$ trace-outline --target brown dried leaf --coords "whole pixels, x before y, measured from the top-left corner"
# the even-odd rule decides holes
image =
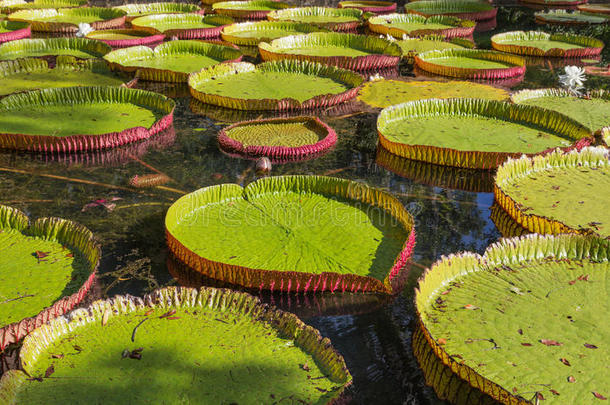
[[[518,334],[523,335],[523,330],[521,329],[519,329],[517,330]]]
[[[578,278],[578,280],[583,281],[589,281],[589,276],[588,274],[586,275],[580,275]]]
[[[310,367],[308,366],[307,361],[306,363],[301,365],[301,368],[305,371],[310,371]]]
[[[530,343],[521,343],[522,346],[528,346],[528,347],[533,345]]]
[[[107,324],[110,313],[110,310],[108,309],[106,309],[103,314],[102,319],[102,326],[105,326]]]
[[[607,400],[607,398],[601,394],[597,392],[593,391],[592,394],[597,398],[601,400]]]
[[[574,383],[576,381],[574,377],[573,376],[569,376],[567,379],[568,382],[570,383]]]
[[[160,318],[160,319],[168,317],[173,315],[177,312],[176,311],[174,308],[173,310],[171,310],[164,314],[158,317]]]
[[[166,319],[171,320],[181,319],[180,318],[179,316],[169,316],[171,317],[167,317]]]
[[[76,351],[81,352],[83,349],[78,345],[73,345],[73,347]]]
[[[597,349],[598,347],[592,344],[585,343],[584,345],[586,348],[593,349]]]
[[[577,280],[571,280],[570,282],[569,280],[569,285],[574,285],[575,284]]]
[[[65,356],[62,354],[52,354],[52,358],[57,359],[61,359]]]
[[[570,362],[565,358],[561,358],[559,359],[564,365],[568,366],[571,366]]]
[[[550,392],[555,395],[559,396],[560,394],[559,392],[553,389],[550,389]]]
[[[468,304],[464,306],[465,309],[474,310],[478,309],[480,308],[471,304]]]
[[[149,310],[143,315],[147,316],[151,315],[154,311],[154,309],[151,309]]]
[[[558,341],[546,339],[542,339],[538,341],[544,345],[551,346],[560,346],[564,344],[559,342]]]
[[[536,398],[539,400],[545,400],[545,399],[542,393],[538,392],[536,394]]]
[[[441,345],[445,345],[447,343],[446,339],[442,338],[439,338],[437,341],[438,344]]]
[[[55,366],[51,365],[46,369],[44,377],[47,378],[51,376],[54,372],[54,367]]]

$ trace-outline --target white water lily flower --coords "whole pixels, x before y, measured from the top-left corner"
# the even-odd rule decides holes
[[[385,79],[378,73],[377,73],[374,75],[369,77],[369,81],[373,82],[375,81],[379,81]]]
[[[94,31],[90,24],[86,23],[79,23],[78,26],[78,30],[76,34],[77,37],[84,37],[88,34]]]
[[[559,80],[562,86],[566,88],[571,92],[578,94],[583,87],[583,83],[587,80],[585,74],[585,69],[580,67],[574,66],[565,66],[565,75],[559,75]]]

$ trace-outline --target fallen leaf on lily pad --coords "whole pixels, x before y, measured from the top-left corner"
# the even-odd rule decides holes
[[[446,339],[442,338],[439,338],[437,341],[439,345],[445,345],[447,343]]]
[[[571,366],[570,362],[565,358],[560,358],[560,360],[563,364],[567,366]]]
[[[576,381],[574,377],[573,376],[569,376],[567,379],[569,383],[574,383]]]
[[[595,392],[592,392],[595,397],[601,400],[607,400],[607,398],[601,394],[597,392],[593,391]]]
[[[557,391],[553,389],[550,389],[550,392],[553,394],[558,396],[559,395],[561,394]]]
[[[586,343],[583,345],[587,348],[592,349],[597,349],[598,347],[594,345]]]
[[[559,342],[558,341],[546,339],[541,339],[540,342],[541,343],[548,346],[560,346],[564,344]]]
[[[471,304],[468,304],[464,306],[465,309],[474,310],[478,309],[480,308]]]

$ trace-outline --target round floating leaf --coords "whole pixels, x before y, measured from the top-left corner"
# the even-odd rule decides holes
[[[267,43],[262,41],[258,46],[262,59],[266,61],[289,59],[311,61],[340,67],[346,69],[358,70],[381,69],[397,66],[401,58],[402,52],[399,46],[379,37],[332,32],[334,33],[316,33],[280,38]]]
[[[50,9],[69,8],[86,6],[88,2],[87,0],[35,0],[31,2],[19,1],[8,1],[0,1],[0,10],[5,13],[8,14],[21,10],[46,9]]]
[[[103,57],[113,69],[131,72],[137,71],[141,79],[166,82],[186,82],[190,73],[198,71],[203,68],[208,67],[228,61],[238,61],[242,57],[240,50],[225,46],[193,40],[177,40],[164,43],[153,49],[143,46],[130,47],[113,51]]]
[[[45,39],[25,39],[8,42],[0,45],[0,60],[8,60],[31,57],[44,57],[48,58],[63,55],[72,56],[83,59],[99,58],[111,51],[111,47],[104,43],[96,40],[81,38],[49,38]]]
[[[405,12],[426,16],[443,15],[452,16],[469,20],[480,21],[489,20],[495,18],[497,13],[497,9],[485,2],[462,0],[438,0],[434,1],[417,1],[405,4]]]
[[[17,342],[30,332],[50,319],[60,316],[74,307],[84,298],[94,281],[101,254],[100,249],[91,232],[82,226],[67,220],[56,218],[40,218],[31,225],[25,214],[18,210],[7,206],[0,205],[0,248],[3,253],[0,257],[0,304],[0,349],[4,350],[7,345]]]
[[[229,25],[222,28],[221,35],[223,40],[241,46],[256,46],[260,42],[268,42],[278,38],[292,35],[305,34],[321,31],[327,31],[314,25],[299,23],[275,21],[262,21],[260,22],[248,22]]]
[[[578,5],[583,4],[588,2],[588,0],[518,0],[522,3],[526,4],[537,5],[547,7],[574,7]]]
[[[0,148],[47,152],[62,151],[66,152],[92,150],[109,148],[145,139],[171,125],[173,118],[174,102],[162,95],[142,90],[105,86],[107,87],[71,87],[46,89],[11,95],[0,100]]]
[[[338,399],[351,379],[343,358],[317,330],[305,324],[294,315],[265,305],[251,295],[224,289],[204,288],[198,290],[187,288],[168,288],[156,291],[142,299],[128,296],[119,296],[106,301],[96,301],[90,307],[76,310],[34,331],[25,341],[20,353],[20,362],[24,371],[13,371],[3,376],[0,385],[0,396],[15,404],[54,404],[127,403],[131,404],[160,403],[269,403],[275,399],[290,397],[298,402],[324,404]]]
[[[235,153],[250,157],[266,156],[272,159],[287,160],[292,160],[321,153],[335,144],[338,137],[333,129],[315,117],[296,117],[294,118],[275,118],[241,122],[230,126],[222,130],[218,136],[218,141],[222,149],[230,153]]]
[[[267,18],[272,21],[287,21],[310,24],[335,31],[354,31],[363,23],[363,13],[361,10],[349,8],[340,9],[323,7],[304,7],[273,11],[268,14]]]
[[[25,38],[29,38],[31,34],[31,30],[29,24],[25,22],[21,22],[5,20],[0,19],[0,44],[5,42],[17,40]]]
[[[523,90],[516,93],[511,96],[511,100],[516,103],[541,107],[561,113],[577,121],[587,128],[592,132],[598,131],[602,128],[610,125],[610,92],[602,90],[595,91],[586,97],[576,97],[566,90],[562,89],[539,89],[537,90]]]
[[[262,63],[256,66],[245,62],[224,64],[205,69],[191,75],[188,81],[192,96],[203,103],[241,110],[286,110],[309,109],[332,106],[355,97],[363,81],[363,77],[351,71],[343,69],[312,62],[289,60]]]
[[[552,10],[547,12],[541,12],[535,13],[535,22],[539,24],[571,25],[601,24],[610,23],[610,17],[600,14],[589,14],[578,11],[572,12],[568,12],[565,10]]]
[[[151,46],[159,44],[164,41],[165,35],[156,33],[152,34],[148,31],[136,29],[114,29],[112,30],[105,30],[93,31],[86,35],[86,38],[95,39],[103,42],[114,48],[121,48],[142,45],[146,45]]]
[[[436,35],[449,39],[456,37],[468,37],[472,35],[474,31],[476,23],[468,20],[464,20],[454,17],[441,15],[428,17],[414,14],[390,14],[368,18],[367,23],[369,29],[373,32],[385,35],[389,34],[400,39],[404,36],[413,36]]]
[[[591,142],[590,132],[575,121],[561,114],[538,107],[517,105],[491,100],[457,98],[444,100],[436,99],[414,101],[392,106],[384,109],[379,116],[377,123],[380,144],[393,153],[406,158],[437,164],[468,168],[489,169],[497,167],[509,157],[517,157],[523,154],[537,154],[558,147],[581,147]]]
[[[107,8],[91,7],[85,7],[81,8],[43,9],[24,10],[18,11],[9,15],[9,20],[16,21],[22,21],[30,23],[32,31],[71,33],[77,33],[79,23],[86,23],[90,24],[92,28],[97,30],[119,28],[123,26],[125,22],[125,12],[121,10]]]
[[[610,5],[600,4],[582,4],[577,7],[579,11],[587,13],[602,14],[610,15]]]
[[[126,17],[128,22],[136,18],[149,15],[164,14],[173,14],[196,13],[201,15],[205,12],[200,7],[194,4],[182,3],[159,2],[159,3],[128,4],[114,7],[113,8],[121,10],[127,13]]]
[[[413,64],[415,55],[432,50],[457,49],[471,49],[475,47],[475,45],[472,41],[462,38],[454,38],[446,41],[444,36],[434,35],[428,35],[426,36],[413,38],[403,37],[403,39],[396,41],[396,44],[400,46],[403,52],[403,56],[407,61],[408,63]]]
[[[368,13],[381,14],[392,13],[396,11],[397,7],[396,3],[387,1],[371,1],[363,0],[359,1],[357,0],[355,1],[341,1],[337,4],[339,8],[353,8],[361,10],[364,13]]]
[[[259,20],[266,19],[268,14],[272,11],[277,10],[289,9],[291,6],[283,2],[271,0],[251,0],[247,1],[230,1],[216,2],[211,6],[215,13],[243,20]]]
[[[442,99],[453,98],[472,98],[476,97],[481,99],[508,100],[509,94],[506,90],[499,88],[487,85],[469,82],[457,81],[444,82],[436,81],[416,81],[382,80],[364,83],[357,99],[373,107],[383,108],[410,101],[420,100],[434,98]]]
[[[507,162],[498,169],[494,190],[497,204],[521,225],[532,232],[553,234],[569,232],[590,233],[606,238],[610,238],[610,212],[607,208],[607,200],[599,195],[610,188],[610,165],[608,149],[601,147],[596,148],[584,148],[580,152],[574,151],[565,154],[560,151],[556,151],[545,156],[530,158],[525,157]]]
[[[181,39],[207,39],[219,37],[223,27],[234,22],[230,17],[217,15],[210,15],[203,17],[200,14],[190,14],[160,14],[136,18],[131,23],[132,27],[145,30],[151,33],[162,33],[168,37],[175,37]]]
[[[599,56],[604,46],[603,42],[595,38],[575,35],[571,34],[550,34],[539,31],[513,31],[494,35],[491,40],[493,48],[499,51],[516,54],[533,56],[546,57],[583,58]]]
[[[404,266],[410,256],[415,240],[412,218],[399,201],[382,191],[357,182],[321,176],[286,176],[261,179],[243,188],[233,183],[204,188],[182,197],[169,208],[165,222],[168,247],[178,259],[209,277],[247,287],[283,291],[370,291],[384,293],[397,293],[404,285]]]
[[[438,51],[434,50],[422,53],[415,56],[415,65],[421,69],[431,73],[446,76],[479,80],[498,80],[520,76],[524,74],[526,68],[525,61],[522,57],[493,51],[470,49],[447,49]]]
[[[530,235],[521,238],[505,239],[489,247],[483,256],[469,252],[443,258],[423,274],[415,294],[415,304],[424,338],[436,356],[458,376],[476,388],[504,404],[523,404],[537,402],[541,397],[550,403],[599,403],[592,392],[605,393],[610,391],[609,381],[606,377],[607,359],[610,354],[607,342],[610,335],[607,322],[608,291],[606,281],[609,277],[610,241],[598,238],[575,235],[546,236]]]
[[[111,72],[103,61],[90,59],[77,61],[74,57],[59,57],[54,68],[50,68],[46,60],[33,58],[19,59],[10,61],[0,62],[0,97],[15,93],[44,88],[80,86],[119,86],[125,84],[126,80]]]

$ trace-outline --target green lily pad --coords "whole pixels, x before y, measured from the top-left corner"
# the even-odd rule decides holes
[[[492,51],[473,49],[444,49],[446,50],[424,52],[415,56],[415,62],[416,66],[428,72],[444,76],[475,79],[500,80],[520,76],[524,74],[526,69],[525,60],[519,56]]]
[[[145,45],[152,46],[160,44],[164,40],[165,36],[162,34],[156,33],[152,33],[146,30],[134,29],[110,29],[108,30],[103,30],[93,31],[84,36],[87,38],[99,40],[115,48],[123,48],[132,46]]]
[[[125,21],[125,12],[121,10],[107,8],[93,7],[83,7],[80,8],[40,9],[24,10],[20,10],[9,15],[9,20],[18,21],[24,21],[30,23],[32,31],[55,32],[69,32],[74,33],[78,31],[78,24],[83,23],[89,23],[93,29],[103,29],[118,28],[122,27]]]
[[[539,31],[514,31],[494,35],[491,39],[493,48],[499,51],[523,55],[536,56],[577,58],[596,57],[601,53],[604,43],[596,38],[567,34],[550,34]]]
[[[196,270],[216,279],[248,287],[287,291],[345,290],[357,291],[398,292],[402,288],[401,275],[403,267],[411,253],[414,242],[412,218],[400,203],[388,194],[360,183],[335,178],[316,176],[286,176],[261,179],[243,188],[234,184],[227,184],[200,189],[179,199],[169,208],[165,221],[168,246],[176,257]]]
[[[587,13],[601,14],[605,14],[610,15],[610,5],[600,4],[582,4],[577,7],[579,11]]]
[[[574,143],[582,139],[589,139],[591,132],[573,120],[561,114],[537,107],[516,105],[493,100],[457,99],[444,100],[434,99],[414,101],[385,108],[379,116],[377,126],[381,145],[391,152],[403,157],[433,163],[460,167],[488,169],[497,167],[509,157],[517,157],[523,154],[536,154],[557,147],[569,148]]]
[[[610,382],[606,376],[607,361],[610,351],[607,344],[610,334],[606,320],[608,297],[607,281],[610,271],[610,241],[598,238],[575,235],[546,236],[530,235],[521,238],[505,239],[489,247],[483,256],[469,252],[449,256],[436,263],[424,273],[415,295],[415,304],[424,337],[436,356],[458,376],[502,403],[531,403],[542,401],[559,404],[598,404],[610,391]]]
[[[539,24],[575,25],[598,24],[610,23],[610,17],[600,14],[594,14],[584,13],[579,11],[569,12],[565,10],[552,10],[547,12],[539,12],[535,13],[535,22]]]
[[[476,23],[468,20],[464,20],[454,17],[441,15],[428,17],[414,14],[386,14],[388,15],[375,16],[368,19],[367,23],[369,29],[373,32],[385,35],[390,35],[399,38],[405,36],[439,35],[446,38],[463,37],[467,37],[473,34]]]
[[[475,98],[498,100],[509,100],[509,94],[506,90],[492,86],[470,82],[458,81],[443,82],[437,81],[411,81],[387,80],[381,80],[364,83],[357,99],[375,108],[383,108],[410,101],[420,100],[434,98],[442,99],[453,98]]]
[[[111,72],[103,61],[93,60],[78,61],[71,57],[59,57],[54,68],[49,68],[47,61],[40,59],[19,59],[12,61],[0,62],[0,97],[19,92],[44,88],[99,85],[100,86],[119,86],[128,81]]]
[[[360,1],[340,1],[338,4],[339,8],[354,8],[359,9],[365,13],[384,14],[392,13],[396,11],[397,5],[395,2],[385,1],[373,1],[364,0]]]
[[[3,253],[0,257],[0,344],[2,350],[9,344],[18,341],[34,328],[40,326],[47,320],[61,315],[79,303],[92,285],[101,254],[99,247],[89,230],[73,222],[57,218],[41,218],[30,225],[27,216],[18,210],[7,206],[0,205],[0,249]]]
[[[248,63],[229,63],[215,66],[190,75],[188,81],[192,96],[204,103],[242,110],[274,110],[307,109],[334,105],[355,97],[360,86],[364,80],[362,76],[348,70],[306,61],[282,60],[255,65]]]
[[[9,60],[30,57],[47,57],[65,55],[83,59],[99,58],[111,51],[111,47],[100,41],[82,38],[49,38],[47,39],[25,39],[8,42],[0,45],[0,60]]]
[[[23,22],[10,21],[6,20],[2,20],[1,22],[0,20],[0,34],[5,33],[13,32],[14,31],[23,29],[28,27],[28,24]]]
[[[545,156],[509,161],[498,169],[495,192],[497,203],[520,224],[531,231],[539,233],[554,233],[571,232],[592,233],[605,238],[610,238],[610,213],[607,208],[606,198],[600,198],[600,192],[610,189],[610,163],[608,149],[601,147],[597,148],[584,148],[580,152],[574,151],[564,154],[559,151]]]
[[[31,31],[28,23],[22,22],[18,22],[0,19],[0,44],[5,42],[12,41],[25,38],[29,38],[31,35]]]
[[[112,403],[144,404],[152,402],[166,404],[203,403],[225,403],[260,404],[287,397],[303,403],[327,404],[337,399],[351,380],[342,356],[334,350],[328,339],[322,338],[317,330],[305,324],[294,315],[269,307],[250,295],[225,289],[203,288],[199,290],[184,288],[168,288],[156,291],[143,299],[119,296],[111,300],[94,302],[89,308],[79,309],[36,330],[26,339],[20,354],[20,361],[24,371],[14,371],[4,376],[0,384],[0,394],[15,404],[71,404]],[[41,376],[42,383],[25,375]]]
[[[288,9],[292,7],[284,2],[269,0],[249,0],[247,1],[229,1],[217,2],[212,5],[212,8],[215,13],[241,19],[265,19],[267,15],[270,11]]]
[[[347,8],[343,9],[339,9],[324,7],[303,7],[290,9],[273,11],[268,14],[267,18],[272,21],[286,21],[310,24],[335,31],[352,31],[358,28],[362,24],[363,12],[358,9]]]
[[[19,1],[0,1],[0,10],[9,14],[19,10],[38,9],[55,9],[62,8],[81,7],[87,5],[88,1],[86,0],[35,0],[31,2]]]
[[[53,151],[57,149],[65,151],[78,150],[91,150],[117,146],[147,138],[171,125],[175,103],[170,99],[155,93],[118,87],[71,87],[46,89],[11,95],[0,100],[0,147],[16,149]]]
[[[405,36],[403,39],[396,41],[396,44],[402,48],[403,56],[410,64],[414,63],[414,57],[420,53],[421,53],[433,50],[456,49],[471,49],[475,47],[475,45],[472,41],[462,38],[454,38],[449,40],[445,40],[444,36],[433,35],[421,36],[423,37],[410,38]]]
[[[148,31],[152,33],[162,33],[169,37],[176,37],[182,39],[215,38],[219,36],[222,27],[233,23],[233,19],[227,16],[215,15],[210,15],[202,16],[198,14],[189,13],[191,14],[159,14],[136,18],[131,23],[132,27]]]
[[[488,3],[480,1],[456,0],[437,0],[435,1],[416,1],[408,3],[404,6],[406,12],[425,16],[444,15],[453,16],[469,20],[482,21],[495,18],[498,10]]]
[[[190,73],[224,62],[237,60],[241,59],[241,52],[235,48],[194,40],[177,40],[164,43],[153,49],[143,46],[130,47],[113,51],[104,56],[104,59],[110,63],[111,67],[128,72],[139,71],[139,77],[145,80],[179,82],[185,82]]]
[[[182,3],[159,2],[157,3],[151,3],[129,4],[117,6],[113,7],[113,8],[121,10],[127,13],[127,19],[131,21],[135,18],[149,15],[166,14],[203,13],[202,9],[198,6],[194,4]]]
[[[523,90],[516,93],[511,97],[512,101],[519,104],[529,105],[541,107],[561,113],[574,119],[593,132],[597,131],[606,126],[610,126],[610,92],[601,90],[593,92],[588,97],[576,97],[566,90],[560,89],[540,89],[538,90]]]
[[[259,22],[247,22],[234,24],[224,27],[221,32],[222,39],[233,44],[247,46],[256,46],[260,42],[267,42],[279,38],[292,35],[306,34],[325,30],[314,25],[301,23],[274,21],[263,21]]]

